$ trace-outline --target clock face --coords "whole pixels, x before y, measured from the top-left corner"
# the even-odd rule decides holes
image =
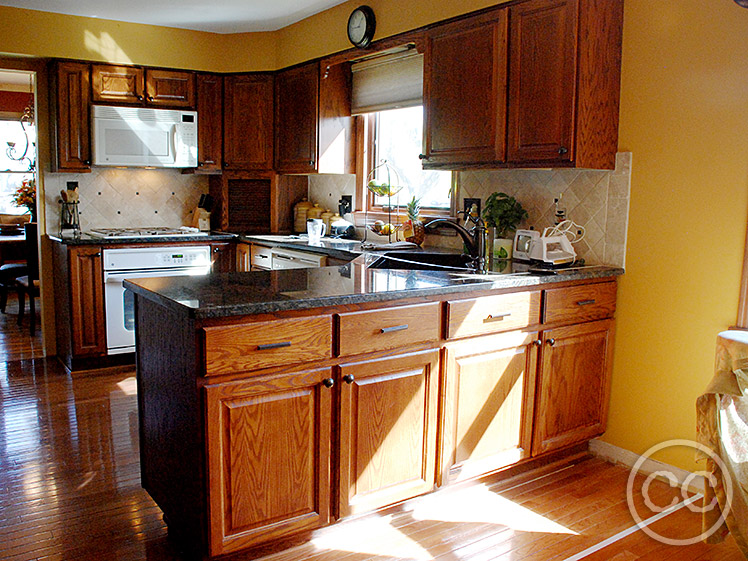
[[[349,17],[347,30],[349,39],[354,46],[365,47],[369,45],[373,37],[375,29],[375,20],[373,11],[367,6],[361,6],[353,11]]]

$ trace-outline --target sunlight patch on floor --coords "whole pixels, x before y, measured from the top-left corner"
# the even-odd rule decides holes
[[[128,377],[117,383],[117,385],[122,391],[126,395],[137,395],[137,382],[135,377]]]
[[[488,490],[485,485],[480,485],[462,490],[458,493],[447,493],[423,497],[413,509],[412,516],[418,520],[439,520],[444,522],[493,524],[510,528],[516,531],[542,533],[580,535],[578,533]]]
[[[341,551],[413,561],[428,561],[432,559],[432,555],[415,541],[405,535],[391,525],[391,515],[372,519],[365,519],[345,524],[326,532],[324,536],[317,537],[312,540],[313,545],[319,550],[326,550]]]

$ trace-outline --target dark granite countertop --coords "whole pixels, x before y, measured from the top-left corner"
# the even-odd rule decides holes
[[[200,242],[229,241],[233,240],[238,237],[234,234],[219,232],[211,232],[207,235],[183,236],[165,236],[138,238],[112,238],[108,239],[92,236],[84,232],[78,237],[62,237],[58,235],[50,234],[49,236],[50,240],[66,245],[74,246],[87,245],[130,245],[150,243],[166,243],[171,244],[189,242]]]
[[[142,296],[173,310],[197,319],[216,318],[378,301],[391,301],[406,298],[481,290],[529,287],[543,284],[617,276],[623,274],[623,269],[610,267],[585,267],[558,271],[553,274],[537,274],[526,272],[513,272],[511,264],[503,274],[478,274],[369,268],[363,258],[343,266],[318,268],[214,274],[198,277],[172,277],[139,279],[124,282],[125,287]]]

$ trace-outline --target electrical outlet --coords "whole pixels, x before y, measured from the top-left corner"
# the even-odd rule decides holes
[[[469,213],[473,205],[476,205],[478,214],[479,217],[481,214],[481,198],[463,198],[463,209],[465,213]]]

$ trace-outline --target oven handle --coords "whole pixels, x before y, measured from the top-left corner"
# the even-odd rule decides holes
[[[195,276],[204,275],[209,273],[209,267],[199,267],[201,268],[180,269],[160,270],[120,272],[104,272],[104,283],[120,283],[126,279],[148,278],[157,277],[184,276]]]

